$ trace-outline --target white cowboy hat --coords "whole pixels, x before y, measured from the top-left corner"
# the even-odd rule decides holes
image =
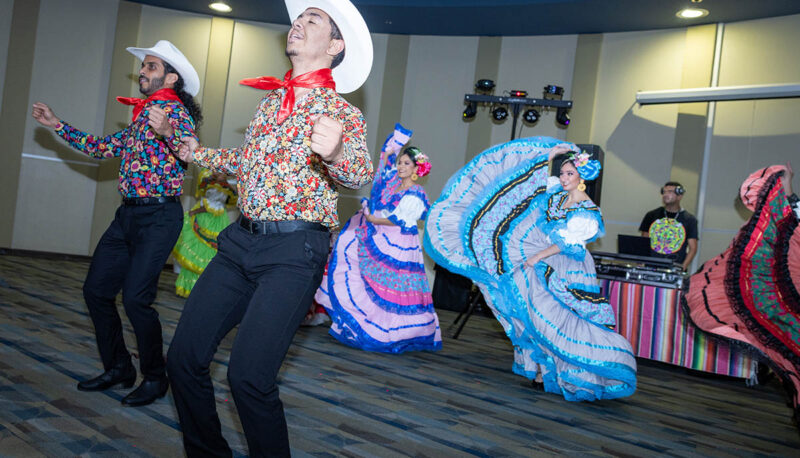
[[[332,75],[336,84],[336,91],[343,94],[355,91],[365,82],[371,70],[373,59],[373,49],[371,37],[367,26],[361,15],[352,3],[348,0],[284,0],[291,21],[293,21],[308,8],[317,8],[328,14],[336,24],[340,31],[345,44],[345,56],[342,62],[332,70]]]
[[[145,56],[149,55],[157,57],[170,64],[177,71],[184,81],[184,90],[192,96],[196,96],[200,88],[200,84],[199,77],[195,69],[181,51],[170,42],[166,40],[160,40],[151,48],[147,48],[127,47],[127,51],[131,53],[139,59],[143,61]]]

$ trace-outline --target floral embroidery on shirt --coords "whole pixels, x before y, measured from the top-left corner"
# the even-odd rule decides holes
[[[94,158],[104,158],[121,157],[119,180],[119,190],[123,197],[172,196],[181,195],[184,175],[184,165],[171,153],[179,148],[181,137],[194,136],[194,122],[182,104],[169,101],[156,101],[147,105],[135,120],[124,129],[106,137],[99,137],[81,131],[63,122],[56,132],[73,147]],[[165,111],[175,132],[173,136],[166,139],[158,135],[148,124],[149,106],[158,105]]]
[[[257,111],[246,132],[244,144],[239,148],[198,148],[193,155],[197,164],[238,177],[239,207],[244,215],[253,220],[302,220],[322,223],[331,228],[338,226],[336,204],[338,196],[337,185],[356,189],[370,182],[373,176],[372,165],[366,145],[366,125],[361,112],[328,88],[314,88],[297,103],[290,116],[280,125],[275,121],[285,89],[269,91],[259,104]],[[344,148],[341,160],[335,164],[326,163],[310,150],[311,118],[317,115],[325,115],[342,123]]]

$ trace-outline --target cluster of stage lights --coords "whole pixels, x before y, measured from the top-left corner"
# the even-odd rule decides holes
[[[563,95],[564,90],[563,87],[552,85],[544,86],[543,99],[560,99]],[[506,119],[509,114],[508,108],[503,104],[496,104],[491,111],[492,118],[496,121],[500,122]],[[530,106],[523,113],[523,121],[528,124],[535,124],[541,117],[540,113],[535,107]],[[490,93],[495,87],[494,81],[487,79],[480,79],[475,85],[476,92],[483,93]],[[558,108],[556,114],[556,122],[565,127],[569,126],[570,120],[567,108]],[[462,114],[462,119],[467,120],[474,118],[477,113],[477,103],[471,102],[467,104]],[[511,90],[507,97],[516,98],[527,98],[528,92],[523,90]]]

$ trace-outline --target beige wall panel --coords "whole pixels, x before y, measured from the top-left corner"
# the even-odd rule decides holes
[[[370,125],[368,130],[372,132],[373,143],[367,146],[373,151],[380,151],[387,134],[392,131],[402,113],[405,82],[410,41],[410,37],[403,35],[385,35],[385,43],[381,43],[379,51],[376,47],[376,58],[380,58],[384,65],[380,71],[383,79],[381,83],[382,90],[380,95],[378,123]],[[382,131],[387,133],[381,138]],[[388,64],[390,68],[388,72],[386,68]],[[377,70],[373,67],[373,72]]]
[[[41,251],[86,255],[94,248],[89,245],[91,232],[92,206],[96,183],[91,176],[96,168],[91,164],[65,163],[61,162],[26,158],[21,162],[19,196],[15,221],[13,248]]]
[[[465,122],[469,125],[464,162],[469,161],[493,144],[492,139],[494,124],[492,120],[489,107],[482,104],[477,106],[478,112],[474,118]],[[503,37],[488,37],[484,36],[479,38],[473,82],[483,79],[497,81],[500,70],[500,61],[503,42]],[[474,87],[469,89],[470,94],[475,92]]]
[[[71,2],[44,0],[41,4],[31,84],[30,102],[41,101],[48,103],[59,116],[80,129],[100,135],[103,131],[108,84],[108,70],[110,66],[118,2],[103,0],[78,0]],[[26,159],[21,170],[12,246],[16,248],[84,254],[89,254],[89,240],[95,200],[96,163],[69,147],[52,132],[29,118],[25,130],[24,155],[50,157],[62,162],[54,162],[40,159]],[[54,231],[41,222],[42,218],[59,221],[59,229]],[[76,62],[75,49],[80,49],[80,62]],[[84,27],[90,22],[93,27]],[[92,165],[77,165],[88,162]]]
[[[503,95],[503,91],[512,90],[527,90],[530,97],[541,98],[544,87],[551,83],[565,88],[563,100],[570,100],[577,39],[577,35],[554,35],[556,36],[503,37],[499,66],[499,73],[494,95]],[[546,112],[538,107],[541,117],[533,127],[522,123],[522,113],[517,125],[516,137],[547,136],[564,139],[566,135],[566,129],[558,127],[555,121],[555,111]],[[475,121],[494,123],[492,130],[492,146],[508,141],[511,133],[511,113],[503,123],[495,123],[488,113]]]
[[[699,246],[699,252],[697,256],[698,264],[698,268],[705,262],[719,255],[728,248],[735,234],[735,231],[712,231],[702,233],[702,241]]]
[[[203,103],[201,109],[203,120],[198,126],[197,134],[201,144],[211,147],[219,147],[221,134],[230,63],[230,58],[235,20],[226,18],[212,17],[207,56],[208,64],[202,77],[203,83]],[[185,209],[192,208],[196,202],[194,195],[196,191],[198,167],[192,165],[186,171],[183,186],[184,192],[181,201]]]
[[[223,112],[226,93],[233,36],[234,20],[226,18],[213,17],[209,39],[208,58],[208,63],[203,76],[204,83],[203,94],[204,103],[202,109],[203,115],[203,121],[198,132],[198,136],[202,144],[213,147],[218,147],[221,133]]]
[[[211,28],[211,16],[191,13],[150,6],[143,6],[141,12],[140,28],[137,42],[126,46],[151,47],[159,40],[168,40],[180,49],[194,67],[200,78],[200,91],[195,98],[202,105],[202,97],[205,71],[206,69]],[[141,96],[138,90],[138,84],[135,77],[138,73],[140,66],[140,61],[131,55],[132,68],[131,81],[131,96]]]
[[[3,107],[0,111],[0,136],[4,145],[0,151],[0,194],[6,198],[0,201],[0,215],[4,216],[0,221],[0,247],[11,247],[13,240],[13,229],[19,183],[19,176],[25,140],[25,126],[29,120],[31,77],[33,70],[33,57],[41,3],[37,0],[31,0],[26,2],[13,2],[13,9],[7,13],[12,19],[6,47],[6,58],[0,64],[10,71],[4,75],[2,90]]]
[[[748,174],[758,168],[776,164],[783,164],[790,160],[795,164],[800,163],[800,123],[800,99],[775,99],[754,101],[754,111],[752,129],[752,137],[749,145],[750,153]],[[794,80],[800,82],[800,70]]]
[[[117,2],[104,0],[77,0],[73,2],[64,2],[57,0],[43,0],[41,4],[31,84],[31,102],[40,101],[47,103],[57,115],[77,128],[99,135],[104,133],[103,127],[108,86],[108,71],[112,54]],[[26,124],[24,153],[74,160],[83,160],[86,156],[73,150],[60,141],[53,141],[57,136],[31,119]],[[76,49],[80,50],[80,62],[76,61]],[[69,27],[69,33],[65,33],[65,27]],[[93,27],[84,27],[90,22]]]
[[[695,190],[699,188],[708,122],[708,103],[683,103],[678,105],[679,114],[675,131],[675,136],[671,180],[681,182],[686,189]],[[681,88],[691,88],[710,86],[715,49],[717,25],[711,24],[686,28],[686,41],[682,74]],[[697,214],[698,206],[698,194],[694,193],[681,200],[682,207],[693,214]]]
[[[651,106],[641,107],[635,104],[635,95],[638,90],[674,89],[680,87],[685,39],[685,29],[675,30],[605,34],[603,40],[590,142],[602,146],[605,152],[604,174],[601,206],[607,226],[607,236],[601,240],[597,249],[612,251],[616,250],[616,237],[618,233],[635,234],[645,212],[660,205],[659,187],[669,179],[678,109],[676,105]]]
[[[367,145],[371,149],[377,140],[376,135],[375,128],[378,124],[380,116],[381,94],[383,86],[383,79],[386,62],[386,49],[388,41],[388,35],[372,35],[373,47],[373,64],[369,77],[361,87],[354,92],[342,95],[347,101],[361,110],[364,115],[368,127],[367,132]]]
[[[728,131],[738,130],[739,136],[715,135],[712,141],[711,158],[706,196],[706,210],[704,228],[710,231],[726,230],[735,232],[752,214],[743,208],[738,199],[739,186],[748,175],[758,169],[771,165],[784,163],[789,160],[796,162],[800,161],[796,146],[800,141],[800,130],[795,126],[795,132],[778,135],[769,134],[773,123],[785,124],[788,120],[800,118],[800,107],[795,100],[767,100],[757,101],[725,102],[717,105],[717,118],[716,125]],[[715,249],[720,251],[726,247],[727,242],[710,247],[704,246],[703,253],[708,249]],[[792,130],[786,126],[787,131]]]
[[[11,29],[11,24],[12,16],[11,11],[13,10],[14,0],[0,0],[0,11],[6,12],[0,16],[0,94],[2,94],[2,89],[4,85],[6,69],[6,62],[8,55],[9,38]],[[0,96],[0,108],[2,108],[2,96]]]
[[[385,138],[390,132],[378,132],[377,128],[379,123],[381,107],[381,95],[384,90],[391,91],[396,89],[383,87],[385,70],[392,71],[392,62],[387,62],[386,52],[389,36],[385,34],[372,34],[374,54],[372,69],[368,78],[362,87],[354,93],[357,97],[351,97],[350,93],[343,96],[356,105],[362,112],[367,123],[367,144],[374,160],[377,161],[380,151],[375,149],[375,145],[382,145]]]
[[[250,87],[239,85],[240,79],[262,76],[275,76],[281,78],[290,67],[290,63],[284,54],[288,26],[265,24],[237,21],[234,30],[228,86],[225,104],[222,128],[221,143],[222,147],[239,147],[243,141],[245,131],[253,117],[257,106],[265,92]]]
[[[390,132],[377,132],[380,118],[381,98],[387,61],[386,52],[389,36],[384,34],[372,35],[374,54],[372,69],[368,78],[364,85],[353,94],[344,94],[346,99],[357,106],[363,112],[367,125],[367,143],[373,162],[376,167],[381,151],[374,145],[382,145],[383,141]],[[368,197],[371,187],[371,183],[358,190],[351,190],[340,186],[339,213],[339,217],[342,223],[359,209],[361,196]],[[390,70],[393,63],[389,62]],[[393,88],[386,88],[387,91]]]
[[[575,58],[572,72],[573,76],[569,90],[571,99],[575,103],[570,111],[571,125],[567,130],[565,139],[569,141],[577,140],[583,142],[591,139],[592,119],[596,102],[597,84],[602,48],[603,34],[583,34],[576,37]]]
[[[796,122],[800,117],[800,99],[777,99],[773,100],[722,102],[717,104],[706,199],[705,230],[702,234],[700,260],[704,261],[726,249],[734,234],[751,215],[737,199],[739,186],[750,173],[765,166],[784,163],[788,160],[800,162],[797,145],[800,141],[800,128]],[[779,84],[800,82],[800,62],[797,58],[795,45],[800,39],[800,15],[790,16],[727,24],[725,28],[719,85]]]
[[[421,180],[431,201],[437,199],[448,178],[464,164],[465,151],[469,124],[462,121],[463,101],[464,94],[472,91],[474,83],[473,78],[478,46],[478,37],[411,36],[401,123],[415,132],[411,143],[430,153],[432,172],[426,179]]]
[[[753,157],[751,150],[753,138],[751,137],[755,102],[751,101],[740,101],[717,104],[716,125],[738,126],[739,136],[732,137],[726,136],[715,136],[712,140],[712,151],[706,195],[706,212],[704,226],[709,229],[736,229],[744,222],[743,216],[732,211],[740,184],[749,172],[754,161],[759,161],[759,157]]]
[[[471,92],[474,86],[473,78],[477,61],[479,37],[465,37],[411,36],[410,43],[401,123],[415,132],[410,143],[429,153],[432,166],[431,174],[420,180],[431,202],[438,198],[446,182],[465,162],[469,124],[462,120],[464,93]],[[428,277],[432,284],[434,262],[425,254],[424,260]],[[481,121],[476,118],[473,122]]]
[[[719,86],[737,85],[797,83],[800,72],[800,61],[797,57],[797,44],[800,39],[800,15],[787,16],[726,24],[725,28],[720,73]]]

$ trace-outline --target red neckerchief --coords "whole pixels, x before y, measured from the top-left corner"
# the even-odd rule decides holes
[[[283,80],[273,77],[263,77],[243,79],[238,83],[263,90],[272,90],[286,87],[287,91],[283,99],[277,115],[277,121],[280,125],[291,113],[295,103],[295,98],[294,87],[312,88],[323,87],[335,90],[336,85],[332,77],[332,71],[328,68],[325,68],[313,71],[291,78],[292,70],[287,71]]]
[[[181,101],[174,90],[170,88],[161,88],[145,99],[134,97],[116,97],[116,100],[121,103],[127,105],[134,105],[133,112],[132,121],[134,121],[147,103],[153,101],[175,101],[180,103]]]

